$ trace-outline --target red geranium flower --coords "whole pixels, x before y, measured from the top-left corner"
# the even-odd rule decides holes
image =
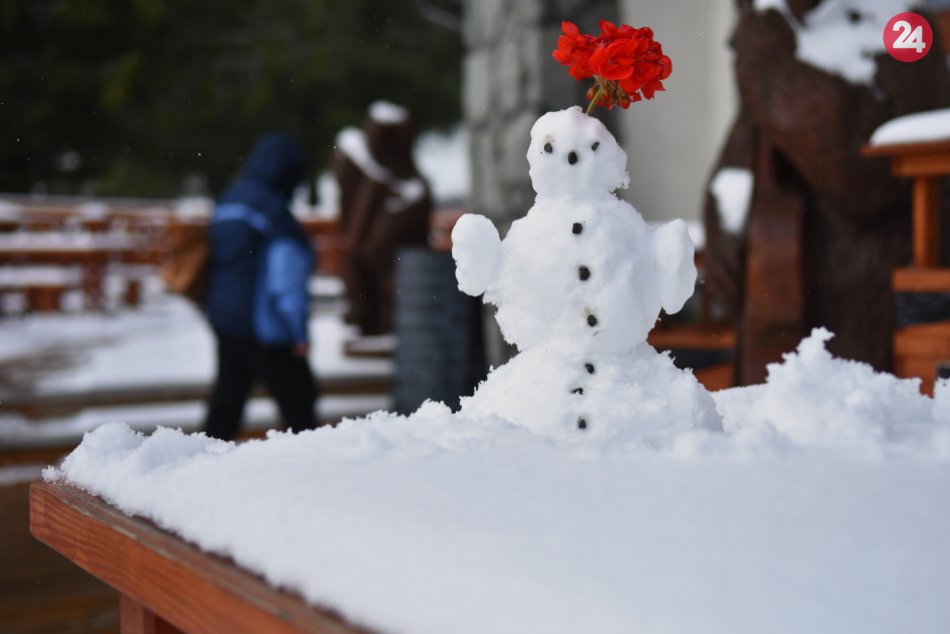
[[[652,99],[655,92],[664,90],[662,81],[670,75],[672,68],[670,58],[663,54],[661,45],[653,39],[653,31],[647,27],[635,28],[628,25],[617,26],[603,19],[599,24],[601,32],[597,37],[581,33],[576,25],[566,21],[562,23],[563,36],[559,38],[557,48],[552,54],[557,61],[568,67],[572,77],[581,80],[593,77],[595,81],[594,85],[588,92],[588,113],[598,104],[609,109],[616,105],[624,108],[643,98]]]
[[[557,61],[569,67],[569,73],[576,79],[581,80],[589,78],[594,74],[589,65],[589,60],[595,46],[595,37],[580,33],[578,28],[575,24],[566,21],[562,23],[563,36],[559,37],[557,48],[552,54]]]
[[[603,47],[596,49],[589,59],[589,65],[595,75],[602,77],[607,80],[620,80],[629,77],[634,71],[635,58],[638,46],[638,41],[625,39],[615,41]]]

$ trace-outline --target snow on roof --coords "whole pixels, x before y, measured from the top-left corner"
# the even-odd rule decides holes
[[[883,29],[891,17],[920,3],[906,0],[825,0],[804,16],[804,24],[800,24],[790,13],[785,0],[754,0],[754,8],[758,11],[773,9],[783,12],[797,36],[796,56],[803,62],[844,78],[852,83],[869,85],[873,82],[875,70],[874,56],[884,52]]]
[[[403,107],[384,100],[379,100],[372,103],[368,109],[369,117],[376,122],[389,125],[400,124],[407,122],[409,118],[409,112]]]
[[[874,131],[868,143],[873,146],[938,141],[950,139],[950,108],[900,116],[887,122]]]
[[[772,632],[838,631],[842,632],[947,631],[950,627],[946,590],[950,585],[950,507],[945,503],[950,474],[950,386],[940,383],[935,400],[918,394],[916,382],[876,373],[862,364],[835,359],[823,348],[829,333],[818,331],[770,372],[767,384],[717,393],[714,397],[726,420],[726,433],[688,431],[666,451],[611,447],[579,433],[568,441],[552,441],[498,419],[467,420],[432,402],[408,418],[384,413],[297,435],[273,432],[266,439],[238,445],[161,428],[148,438],[119,423],[98,427],[47,479],[64,480],[99,495],[127,513],[144,516],[205,549],[222,555],[315,603],[333,607],[354,622],[384,631],[441,632]]]

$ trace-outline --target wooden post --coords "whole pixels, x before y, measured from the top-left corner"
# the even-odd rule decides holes
[[[120,628],[121,634],[181,634],[181,630],[176,628],[125,594],[120,594]]]
[[[804,233],[804,202],[799,194],[782,186],[775,173],[774,150],[767,139],[759,138],[755,169],[755,188],[748,221],[743,303],[737,346],[738,369],[737,378],[739,386],[765,382],[768,364],[781,361],[782,354],[793,350],[804,334],[804,272],[803,255]]]
[[[939,218],[938,214],[936,181],[933,177],[925,176],[919,176],[913,180],[913,236],[914,266],[918,268],[928,268],[937,266],[939,262]]]

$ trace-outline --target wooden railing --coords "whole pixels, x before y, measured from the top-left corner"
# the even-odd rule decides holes
[[[39,483],[30,486],[30,530],[35,537],[119,592],[121,631],[126,634],[190,632],[267,633],[355,634],[367,631],[349,624],[330,610],[311,607],[298,597],[272,588],[261,579],[239,568],[228,560],[203,552],[145,520],[129,517],[97,498],[67,485]]]

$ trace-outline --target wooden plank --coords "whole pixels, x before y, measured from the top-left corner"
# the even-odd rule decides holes
[[[651,345],[658,349],[664,350],[669,349],[726,350],[734,349],[736,344],[736,336],[733,328],[725,325],[703,324],[687,324],[664,327],[657,327],[649,333],[647,341]]]
[[[900,378],[921,378],[921,383],[920,390],[922,394],[932,395],[936,376],[936,363],[935,359],[914,357],[895,357],[894,366],[894,375]]]
[[[894,156],[917,155],[925,156],[930,155],[950,154],[950,140],[942,140],[938,141],[878,145],[864,145],[860,151],[861,155],[867,157],[889,157]]]
[[[272,633],[309,632],[317,634],[352,634],[367,631],[348,624],[332,612],[311,607],[298,597],[273,589],[260,579],[222,559],[203,552],[142,519],[128,517],[96,497],[69,486],[37,482],[30,487],[30,529],[35,537],[173,626],[185,632]]]
[[[725,363],[712,366],[695,371],[694,373],[698,381],[709,391],[716,391],[733,387],[735,370],[733,363]]]
[[[896,330],[893,338],[894,352],[898,356],[934,358],[941,357],[950,357],[950,322],[944,321],[925,324],[918,324],[902,327]]]
[[[897,292],[931,293],[950,292],[950,268],[905,268],[895,269],[892,274],[892,289]]]
[[[930,153],[900,155],[892,157],[892,172],[895,176],[912,178],[919,177],[930,177],[950,174],[950,149],[944,149]]]

